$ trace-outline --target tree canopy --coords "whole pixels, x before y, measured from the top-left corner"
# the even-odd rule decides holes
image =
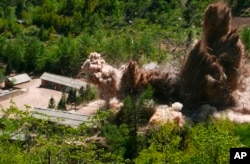
[[[213,2],[213,0],[205,1],[187,1],[177,0],[173,1],[153,0],[140,1],[108,0],[103,1],[95,0],[67,0],[63,1],[55,0],[34,1],[22,0],[0,1],[0,60],[8,65],[7,75],[10,71],[34,73],[41,73],[45,71],[71,76],[77,75],[81,63],[86,59],[90,52],[97,51],[106,55],[107,60],[122,62],[129,59],[134,59],[142,63],[152,60],[160,62],[175,58],[186,53],[185,42],[191,32],[193,38],[200,37],[201,23],[203,12],[209,3]],[[232,8],[236,16],[240,15],[249,16],[248,9],[249,1],[229,0],[227,2]],[[243,37],[245,41],[249,44],[247,37]],[[179,51],[172,51],[176,49]]]

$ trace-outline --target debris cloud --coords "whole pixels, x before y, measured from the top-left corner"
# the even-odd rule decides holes
[[[250,103],[249,70],[245,64],[245,57],[244,46],[239,37],[237,29],[231,28],[231,10],[224,4],[220,3],[216,3],[208,6],[205,12],[203,23],[203,36],[194,46],[190,52],[185,58],[180,68],[168,66],[168,69],[164,69],[156,64],[151,63],[140,68],[135,61],[131,61],[120,69],[115,68],[106,63],[99,53],[91,53],[89,57],[82,66],[83,78],[88,82],[96,85],[100,93],[100,98],[105,99],[108,104],[111,99],[111,104],[120,104],[117,107],[121,106],[120,102],[128,95],[136,97],[145,90],[148,85],[151,85],[154,90],[154,99],[159,103],[167,105],[177,101],[183,103],[183,111],[176,111],[182,125],[183,114],[192,119],[200,121],[205,119],[211,115],[217,118],[222,117],[224,118],[226,114],[232,121],[239,122],[250,122]],[[155,110],[155,115],[152,116],[151,122],[155,122],[156,118],[163,117],[162,112],[169,106],[159,106]]]

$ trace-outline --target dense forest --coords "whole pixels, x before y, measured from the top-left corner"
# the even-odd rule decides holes
[[[204,10],[212,0],[203,1],[189,0],[188,1],[180,0],[171,1],[163,0],[132,1],[118,0],[107,0],[103,1],[95,0],[42,0],[36,1],[20,0],[0,1],[0,50],[1,76],[10,74],[12,72],[26,72],[30,74],[40,74],[45,71],[70,76],[76,76],[83,61],[88,57],[89,53],[94,51],[102,53],[109,62],[116,61],[116,64],[132,59],[136,60],[142,64],[149,61],[163,62],[177,59],[187,53],[188,49],[193,39],[200,38],[201,22]],[[250,16],[248,11],[249,1],[231,0],[227,3],[229,3],[235,16]],[[245,40],[249,41],[249,30],[246,30]]]
[[[163,63],[181,59],[189,51],[193,41],[201,38],[201,21],[206,7],[215,0],[202,1],[196,0],[139,0],[135,1],[129,0],[2,0],[0,4],[0,79],[12,73],[26,72],[32,75],[39,75],[45,71],[68,76],[75,76],[79,73],[82,63],[87,59],[90,52],[100,52],[112,65],[118,65],[132,59],[142,64],[152,61]],[[12,102],[9,108],[4,109],[0,121],[0,163],[140,163],[229,163],[229,148],[234,147],[250,147],[249,132],[250,124],[235,124],[227,120],[217,120],[210,118],[201,123],[188,122],[182,128],[170,123],[157,125],[151,127],[147,125],[148,116],[140,112],[148,110],[143,102],[152,100],[153,91],[150,87],[137,97],[126,97],[122,109],[122,114],[118,119],[114,117],[113,111],[101,111],[88,121],[75,128],[56,124],[51,122],[38,120],[32,117],[30,113],[21,111]],[[234,16],[250,17],[249,11],[250,1],[238,0],[228,0],[227,2],[231,8]],[[240,33],[247,50],[250,50],[250,28],[241,28]],[[25,139],[18,138],[12,139],[18,134],[25,134]]]

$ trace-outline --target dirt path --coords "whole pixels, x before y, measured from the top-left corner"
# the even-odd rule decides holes
[[[103,105],[104,107],[105,101],[103,100],[95,100],[85,105],[81,106],[79,106],[77,112],[84,115],[92,115],[96,113],[98,109],[100,109]]]

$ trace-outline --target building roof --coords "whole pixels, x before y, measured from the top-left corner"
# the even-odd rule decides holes
[[[17,131],[12,133],[4,131],[6,132],[3,132],[3,130],[0,130],[0,136],[6,134],[10,135],[10,138],[8,139],[15,141],[25,141],[26,139],[26,137],[24,133],[20,132]]]
[[[44,80],[52,82],[66,86],[76,89],[78,89],[78,90],[83,86],[85,89],[87,84],[87,83],[80,80],[70,78],[62,76],[49,73],[45,72],[40,78],[43,80]]]
[[[75,127],[86,121],[90,117],[88,116],[76,113],[72,113],[65,111],[50,109],[34,108],[32,111],[32,116],[39,119],[43,119],[48,120],[61,124],[65,125],[69,125]]]
[[[26,73],[22,73],[24,74],[21,74],[14,76],[8,78],[9,81],[13,83],[13,85],[17,85],[22,83],[30,81],[31,79]]]

